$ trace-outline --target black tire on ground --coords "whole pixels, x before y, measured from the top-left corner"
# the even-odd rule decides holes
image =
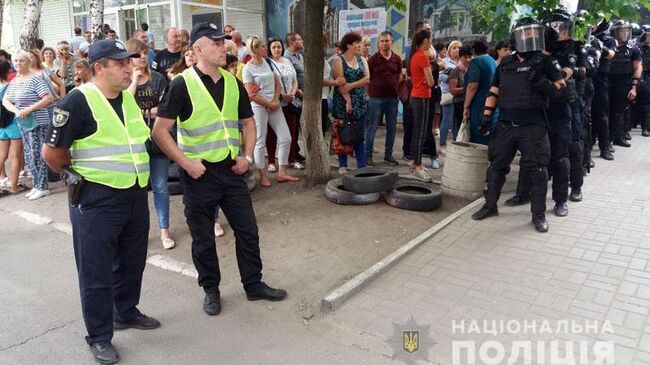
[[[396,170],[374,167],[365,167],[363,168],[351,171],[342,176],[342,181],[344,186],[347,191],[361,194],[366,193],[376,193],[388,191],[395,187],[399,179],[399,175]]]
[[[438,209],[442,203],[442,190],[436,186],[419,181],[407,180],[400,180],[395,188],[389,192],[385,194],[384,199],[388,205],[402,209],[416,211],[432,211]]]
[[[177,164],[172,162],[170,165],[168,173],[168,181],[178,181],[180,178],[180,168]]]
[[[359,194],[348,191],[343,187],[342,178],[337,178],[329,181],[326,185],[325,190],[325,194],[328,200],[337,204],[346,205],[366,205],[376,203],[380,198],[380,193],[375,193]]]
[[[172,182],[168,182],[168,190],[170,195],[181,195],[183,194],[183,190],[181,185],[179,181],[174,181]]]

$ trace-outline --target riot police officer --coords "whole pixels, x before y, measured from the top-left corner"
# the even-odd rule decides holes
[[[642,29],[644,33],[639,40],[639,45],[641,53],[643,72],[642,80],[637,96],[637,104],[640,110],[640,121],[642,129],[642,136],[646,137],[650,137],[650,25],[643,25]]]
[[[532,222],[538,232],[548,232],[548,224],[545,217],[547,184],[548,176],[546,167],[550,159],[550,150],[545,110],[548,106],[549,97],[553,97],[566,85],[562,77],[560,64],[552,58],[543,54],[544,46],[544,26],[533,18],[526,17],[517,21],[511,33],[511,42],[516,50],[514,54],[507,56],[497,68],[490,91],[486,100],[481,126],[482,134],[489,134],[492,116],[497,104],[500,111],[500,118],[489,147],[488,189],[484,206],[471,216],[475,220],[481,220],[498,214],[497,204],[506,176],[510,170],[510,165],[518,149],[521,153],[521,168],[527,172],[530,181]]]
[[[641,55],[640,50],[631,43],[631,27],[629,23],[621,20],[616,20],[611,27],[611,35],[615,40],[617,44],[615,55],[611,60],[610,77],[610,126],[609,130],[611,142],[615,145],[625,147],[631,147],[630,143],[625,138],[626,125],[625,120],[625,113],[629,112],[630,102],[636,98],[637,90],[642,74]]]
[[[149,227],[149,217],[147,187],[149,176],[149,159],[145,145],[150,135],[134,96],[126,90],[131,82],[132,68],[130,58],[140,56],[135,52],[127,52],[122,44],[114,40],[100,40],[89,46],[89,59],[94,80],[71,91],[57,106],[44,151],[44,159],[53,169],[68,171],[68,181],[75,181],[69,186],[70,214],[73,231],[74,250],[78,274],[82,311],[88,335],[86,339],[96,360],[107,365],[119,361],[119,355],[111,343],[114,329],[153,329],[161,326],[158,321],[141,313],[137,308],[146,259]]]
[[[613,150],[610,146],[609,123],[609,86],[610,61],[614,56],[614,49],[616,49],[616,41],[609,34],[610,22],[603,18],[596,26],[592,33],[594,37],[591,42],[591,46],[600,53],[597,71],[592,79],[594,88],[594,96],[592,102],[592,117],[593,135],[597,136],[600,153],[600,157],[606,160],[614,160]]]
[[[560,63],[562,75],[567,87],[562,89],[560,93],[550,99],[550,105],[547,112],[549,126],[548,130],[551,150],[551,157],[549,165],[549,170],[553,178],[552,187],[552,196],[555,203],[553,210],[557,216],[564,216],[568,215],[567,201],[569,193],[569,178],[571,167],[569,156],[570,146],[573,146],[572,151],[574,174],[574,199],[577,201],[583,199],[580,191],[583,176],[582,165],[582,149],[580,143],[582,128],[579,118],[572,118],[571,102],[575,102],[577,98],[576,89],[576,81],[573,76],[577,74],[578,56],[576,45],[571,38],[574,24],[572,15],[562,9],[553,11],[544,22],[546,26],[545,37],[546,51]],[[517,191],[517,195],[507,201],[507,205],[516,205],[528,202],[529,190],[529,183],[525,171],[520,170]],[[572,128],[577,132],[572,138]],[[576,109],[576,116],[580,112]]]
[[[591,29],[588,28],[588,42],[582,46],[581,51],[585,56],[585,65],[586,77],[584,85],[584,92],[580,95],[580,89],[577,88],[579,96],[581,95],[583,104],[583,128],[584,150],[584,157],[583,162],[584,170],[588,172],[596,166],[592,159],[591,154],[593,147],[592,107],[592,103],[595,93],[594,83],[593,81],[599,67],[600,51],[591,45]]]

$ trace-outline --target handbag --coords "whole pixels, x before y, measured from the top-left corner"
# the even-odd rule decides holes
[[[349,113],[346,113],[345,118],[342,122],[340,129],[340,133],[341,143],[345,145],[351,145],[353,146],[362,143],[364,140],[364,134],[360,124],[356,122]]]
[[[453,96],[451,93],[447,92],[443,93],[442,92],[440,103],[441,106],[449,105],[453,103]]]
[[[408,103],[411,91],[412,85],[412,81],[408,78],[404,77],[402,78],[401,78],[398,84],[398,96],[400,101],[404,104]]]
[[[352,154],[354,146],[341,143],[340,132],[340,126],[344,123],[340,120],[334,120],[332,123],[332,134],[330,142],[330,155],[347,155]]]
[[[458,132],[456,139],[457,142],[470,142],[471,137],[470,122],[469,118],[464,118],[462,121],[460,126]]]
[[[38,127],[38,123],[32,114],[30,114],[24,119],[17,116],[15,116],[14,120],[16,120],[19,126],[23,132],[29,132]]]
[[[0,128],[5,128],[10,125],[15,117],[14,113],[13,113],[8,110],[2,105],[0,103]],[[7,89],[8,85],[7,83],[0,91],[0,101],[4,96],[5,92]]]

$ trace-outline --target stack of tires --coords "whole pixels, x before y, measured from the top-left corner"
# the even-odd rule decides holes
[[[400,179],[397,171],[376,167],[366,167],[346,173],[342,178],[334,179],[328,182],[325,189],[325,194],[328,200],[340,205],[363,205],[372,204],[379,201],[382,196],[387,204],[397,208],[416,211],[432,211],[438,209],[442,202],[442,191],[433,185],[418,181],[405,179]]]

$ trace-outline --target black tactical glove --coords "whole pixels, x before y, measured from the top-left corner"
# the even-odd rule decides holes
[[[491,131],[492,121],[492,116],[490,115],[486,115],[484,114],[481,119],[480,123],[479,124],[479,130],[481,134],[481,135],[485,136],[489,135]]]

